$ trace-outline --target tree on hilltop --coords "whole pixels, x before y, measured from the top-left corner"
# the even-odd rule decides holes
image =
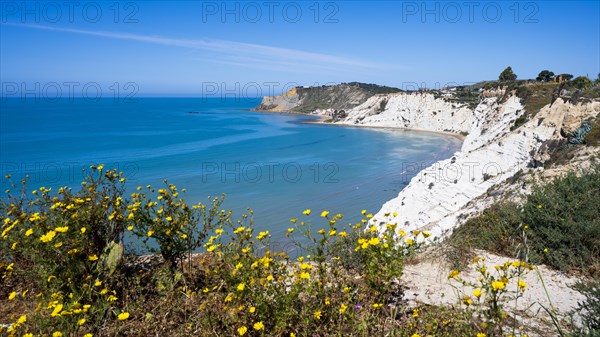
[[[563,82],[567,82],[571,80],[574,76],[571,74],[564,73],[557,76],[557,82],[561,83]]]
[[[538,75],[535,81],[548,82],[553,78],[555,74],[551,71],[547,70],[542,70]]]
[[[515,74],[510,66],[509,66],[504,70],[503,70],[501,74],[499,76],[499,80],[502,81],[514,81],[517,79],[517,75]]]

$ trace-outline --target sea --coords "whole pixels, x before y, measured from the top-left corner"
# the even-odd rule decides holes
[[[419,170],[438,160],[450,157],[461,145],[460,140],[450,136],[432,133],[392,129],[356,127],[316,124],[314,116],[293,114],[256,112],[250,110],[260,103],[260,99],[214,98],[138,98],[130,102],[105,98],[92,100],[81,98],[65,98],[51,101],[43,100],[0,97],[0,168],[2,176],[10,174],[15,182],[29,175],[29,188],[69,186],[77,190],[90,165],[104,164],[106,168],[116,168],[126,175],[128,192],[133,192],[137,186],[163,186],[165,180],[187,190],[186,197],[189,203],[208,202],[208,198],[226,194],[223,209],[232,210],[236,219],[252,208],[256,231],[270,230],[274,241],[283,239],[292,217],[302,217],[305,209],[312,209],[311,220],[314,226],[323,225],[324,219],[318,216],[323,210],[344,215],[343,224],[360,221],[362,209],[375,214],[385,202],[397,196]],[[10,187],[3,177],[0,185],[2,192]]]

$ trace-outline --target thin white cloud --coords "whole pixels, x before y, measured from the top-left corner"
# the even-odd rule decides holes
[[[297,67],[317,71],[325,69],[338,70],[378,70],[396,68],[395,66],[384,65],[351,58],[341,57],[325,54],[285,48],[223,40],[195,39],[181,39],[150,35],[146,35],[118,32],[96,31],[38,25],[4,23],[9,25],[30,28],[94,36],[107,38],[142,42],[161,45],[203,50],[217,53],[229,59],[221,61],[234,63],[231,59],[241,55],[250,56],[258,62],[245,64],[250,67],[254,64],[261,69],[265,63],[280,67]]]

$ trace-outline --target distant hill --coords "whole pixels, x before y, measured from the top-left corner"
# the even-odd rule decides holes
[[[374,95],[402,92],[400,89],[391,87],[355,82],[326,86],[304,87],[296,87],[281,95],[272,97],[264,97],[261,103],[255,110],[260,111],[283,112],[312,113],[316,110],[323,109],[345,110],[353,108],[361,104]]]

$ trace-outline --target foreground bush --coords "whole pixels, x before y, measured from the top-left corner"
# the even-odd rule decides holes
[[[2,218],[0,245],[0,297],[4,303],[0,310],[0,333],[12,336],[83,336],[144,335],[306,336],[386,334],[395,336],[472,334],[477,330],[467,316],[442,308],[424,308],[421,315],[415,315],[399,301],[397,280],[402,274],[405,259],[417,250],[427,232],[406,233],[392,223],[381,229],[367,226],[372,215],[364,211],[362,222],[343,225],[343,216],[325,211],[313,216],[308,209],[298,218],[291,219],[287,235],[294,248],[286,251],[271,251],[269,231],[255,232],[251,211],[234,221],[232,213],[221,209],[223,198],[212,199],[206,204],[188,205],[181,195],[186,192],[165,181],[164,188],[140,187],[131,195],[125,196],[125,179],[120,172],[95,166],[80,189],[61,188],[56,192],[44,187],[28,192],[26,181],[14,186],[0,202]],[[155,255],[137,256],[125,250],[124,237],[143,244]]]

